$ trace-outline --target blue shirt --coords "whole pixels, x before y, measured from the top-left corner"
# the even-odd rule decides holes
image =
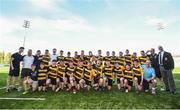
[[[150,67],[145,66],[147,65],[142,65],[142,67],[144,70],[144,79],[147,80],[152,79],[150,78],[155,77],[155,72],[154,68]]]

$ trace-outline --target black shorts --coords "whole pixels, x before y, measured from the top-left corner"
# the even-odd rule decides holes
[[[66,75],[67,81],[67,83],[70,83],[70,76]]]
[[[138,85],[140,85],[142,77],[141,79],[141,76],[134,76],[136,77],[138,81]]]
[[[108,86],[112,86],[113,82],[113,80],[108,78],[107,77],[108,82]]]
[[[50,78],[51,82],[49,82],[53,85],[56,85],[56,78]]]
[[[62,77],[58,77],[60,82],[64,82],[64,81]]]
[[[120,78],[124,78],[122,77],[118,77],[117,80],[118,85],[121,81],[120,80]]]
[[[128,83],[129,86],[133,86],[133,82],[132,79],[128,78],[124,78],[127,79]]]
[[[155,67],[157,68],[153,68],[155,69],[156,77],[160,79],[161,77],[162,79],[160,68],[159,67]]]
[[[79,79],[75,77],[75,80],[78,85],[80,80],[81,79]]]
[[[149,83],[147,80],[143,79],[143,89],[145,90],[149,90],[149,84],[153,83],[152,82],[150,79]]]
[[[98,84],[99,82],[100,77],[94,77],[94,84]]]
[[[18,77],[20,73],[20,68],[14,68],[13,71],[10,67],[9,72],[9,76],[13,76]]]
[[[38,86],[46,86],[46,80],[38,80]]]
[[[90,81],[86,79],[84,79],[86,84],[89,85],[91,85],[91,81]]]
[[[30,75],[32,71],[31,69],[27,68],[22,68],[21,74],[21,78],[27,77],[30,76]]]

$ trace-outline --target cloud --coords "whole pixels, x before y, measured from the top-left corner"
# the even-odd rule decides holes
[[[166,28],[172,25],[177,23],[179,19],[178,20],[178,16],[171,16],[166,18],[162,18],[154,16],[148,16],[144,19],[147,19],[145,20],[146,24],[154,26],[156,26],[158,29],[161,25],[161,27]]]
[[[33,7],[35,8],[33,9],[42,10],[56,10],[57,9],[57,5],[55,0],[27,0],[28,3]],[[62,2],[65,0],[58,0],[58,2]]]
[[[164,28],[168,26],[167,22],[164,20],[164,19],[153,16],[149,16],[147,17],[146,18],[146,22],[147,24],[155,26],[160,29],[160,28]]]

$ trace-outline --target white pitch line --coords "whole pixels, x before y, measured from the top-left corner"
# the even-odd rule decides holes
[[[44,98],[12,98],[0,97],[0,100],[47,100]]]
[[[175,79],[175,81],[179,82],[180,80],[179,79]]]
[[[6,87],[1,87],[0,90],[2,89],[6,89]]]

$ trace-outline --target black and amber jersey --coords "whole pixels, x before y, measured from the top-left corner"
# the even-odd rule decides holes
[[[120,66],[125,66],[125,57],[121,56],[123,57],[118,57],[117,56],[116,63],[117,61]]]
[[[99,60],[103,61],[103,56],[99,55],[101,56],[94,56],[97,62],[98,59]]]
[[[37,76],[38,80],[46,80],[47,78],[48,69],[38,69],[37,72]]]
[[[108,78],[109,79],[113,79],[114,77],[113,71],[113,67],[111,66],[107,67],[106,65],[103,69],[104,76]]]
[[[138,57],[132,56],[132,61],[137,60],[139,60]]]
[[[117,58],[116,56],[111,56],[111,61],[110,59],[111,66],[114,66],[115,62]]]
[[[79,59],[83,61],[85,61],[86,60],[86,56],[84,55],[79,55]]]
[[[111,56],[104,56],[103,59],[103,61],[111,61]]]
[[[87,63],[90,61],[86,58],[88,57],[84,55],[80,55],[80,60],[83,61],[85,67],[87,67]]]
[[[90,68],[92,69],[84,68],[84,77],[83,77],[85,80],[92,81],[92,77],[94,76],[94,69]]]
[[[134,73],[132,69],[128,70],[125,69],[124,72],[124,78],[127,78],[131,80],[134,78]]]
[[[92,61],[90,60],[94,57],[91,55],[87,55],[86,58],[87,61]]]
[[[111,56],[104,56],[103,59],[102,65],[105,66],[106,65],[106,61],[111,61]]]
[[[80,61],[79,57],[75,57],[74,56],[73,61],[74,66],[78,66],[79,61]]]
[[[56,79],[57,77],[58,71],[58,67],[56,66],[52,67],[54,66],[50,66],[48,70],[48,77],[51,78]]]
[[[65,57],[63,56],[58,56],[57,60],[58,58],[58,61],[64,61]]]
[[[132,67],[134,74],[134,76],[141,76],[145,73],[144,72],[141,66],[136,66],[138,67],[133,66],[133,69]]]
[[[42,61],[45,65],[46,69],[49,65],[50,59],[51,61],[50,55],[43,55],[42,60]]]
[[[43,56],[44,55],[35,55],[34,58],[34,62],[33,63],[37,66],[39,67],[41,62],[42,62]]]
[[[140,56],[139,59],[140,64],[143,65],[145,64],[148,59],[149,61],[149,57],[147,56]]]
[[[132,55],[128,54],[129,55],[124,55],[125,59],[125,63],[128,64],[132,64]]]
[[[84,71],[84,67],[81,67],[77,66],[74,73],[74,77],[78,79],[84,78],[83,77]]]
[[[72,77],[75,71],[75,67],[67,67],[66,70],[66,76],[70,77],[71,75]]]
[[[69,62],[72,61],[73,61],[73,57],[65,57],[64,59],[66,67],[67,66],[69,66]]]
[[[63,78],[63,77],[65,74],[66,70],[66,66],[58,66],[58,77]]]
[[[114,68],[113,71],[115,74],[117,79],[118,78],[125,76],[124,75],[123,68],[119,67],[120,68]]]
[[[99,65],[95,65],[93,66],[94,72],[94,76],[97,77],[103,77],[103,66],[102,65],[98,66]]]

